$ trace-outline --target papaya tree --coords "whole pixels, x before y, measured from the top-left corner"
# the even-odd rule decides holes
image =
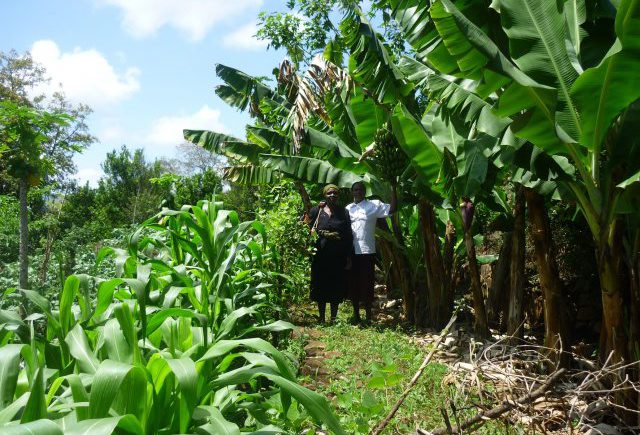
[[[18,193],[20,208],[19,281],[20,288],[29,289],[28,276],[28,219],[27,196],[29,188],[38,184],[43,177],[54,172],[56,168],[52,160],[45,155],[44,144],[52,139],[47,135],[57,126],[63,126],[71,121],[71,117],[64,113],[49,112],[28,106],[19,104],[7,100],[0,102],[0,136],[6,149],[2,159],[6,159],[7,173],[18,181]],[[73,143],[62,142],[58,146],[72,150],[77,150],[77,145]]]

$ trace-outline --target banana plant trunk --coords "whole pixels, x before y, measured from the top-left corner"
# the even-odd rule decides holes
[[[545,333],[544,346],[548,349],[551,360],[563,367],[567,367],[571,364],[569,316],[562,282],[559,275],[553,243],[550,225],[544,199],[536,190],[526,188],[525,195],[529,217],[531,237],[533,241],[540,285],[544,298],[544,311]]]
[[[422,236],[427,279],[428,297],[429,325],[437,329],[441,329],[446,322],[451,312],[451,308],[448,304],[449,298],[448,296],[449,290],[445,277],[445,272],[443,259],[441,251],[439,239],[436,233],[435,216],[433,205],[429,203],[426,199],[420,199],[418,213],[419,211],[419,219]]]
[[[640,361],[640,251],[640,232],[635,239],[634,253],[631,257],[630,278],[630,330],[628,346],[631,361]],[[632,390],[628,399],[632,405],[631,409],[640,409],[640,391],[636,392]],[[640,415],[630,416],[630,422],[636,426],[640,426]],[[630,373],[631,379],[637,383],[640,379],[640,374],[637,369],[634,373]]]
[[[454,274],[455,268],[454,259],[456,240],[456,230],[454,224],[449,220],[447,223],[445,233],[445,243],[443,256],[444,276],[444,281],[447,289],[445,306],[450,308],[446,314],[448,317],[453,310],[455,295],[455,278]]]
[[[630,301],[630,326],[629,351],[632,361],[640,361],[640,230],[638,230],[635,238],[633,254],[630,257],[630,290],[631,294]],[[639,424],[640,422],[640,415],[639,418]],[[637,375],[640,377],[640,373]]]
[[[473,212],[474,208],[473,204],[469,199],[465,199],[461,207],[462,218],[464,233],[464,239],[468,260],[475,322],[474,326],[475,334],[481,337],[489,337],[489,332],[487,318],[483,294],[481,285],[479,268],[478,266],[475,245],[471,232],[471,227],[473,219]]]
[[[524,272],[525,266],[525,201],[523,187],[519,186],[516,190],[515,196],[514,219],[514,227],[513,231],[510,270],[510,286],[507,325],[507,334],[515,339],[524,337],[523,316],[524,282],[525,280]]]
[[[601,337],[601,358],[606,359],[610,352],[614,352],[613,361],[617,362],[628,359],[627,344],[627,332],[624,324],[625,314],[625,301],[623,297],[624,288],[624,276],[627,272],[624,262],[624,249],[622,241],[623,233],[622,222],[618,219],[614,219],[609,226],[602,227],[597,249],[597,253],[603,312],[603,333]]]
[[[637,348],[633,353],[629,353],[632,337],[626,332],[634,327],[628,323],[633,316],[633,310],[629,307],[637,301],[630,301],[631,292],[633,287],[629,279],[633,277],[633,272],[629,271],[624,257],[623,236],[623,224],[620,218],[616,218],[607,226],[601,227],[601,235],[597,249],[598,264],[602,298],[603,320],[600,348],[600,357],[602,361],[612,354],[611,362],[623,364],[631,361],[638,362]],[[619,389],[614,396],[615,404],[621,407],[618,415],[628,424],[638,424],[638,415],[630,410],[638,409],[638,394],[631,389],[623,390]],[[616,375],[623,379],[628,376],[632,379],[637,377],[637,372],[628,367],[617,371]]]
[[[400,288],[402,295],[403,310],[406,321],[412,324],[415,322],[415,295],[411,284],[409,263],[404,249],[382,238],[376,242],[381,248],[381,252],[386,263],[390,265],[390,274],[392,278],[392,282]],[[377,224],[378,228],[388,233],[391,233],[385,219],[378,219]]]
[[[446,226],[445,235],[444,258],[443,258],[445,278],[451,290],[450,298],[452,304],[454,297],[453,293],[454,265],[454,259],[456,240],[456,230],[454,224],[449,220]]]
[[[511,230],[503,233],[502,244],[498,260],[493,271],[492,278],[492,282],[489,288],[487,311],[488,320],[489,324],[499,329],[505,328],[506,320],[506,311],[509,292],[510,265],[511,261],[512,239],[513,234]]]

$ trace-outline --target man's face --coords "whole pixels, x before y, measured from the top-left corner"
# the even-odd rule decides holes
[[[365,192],[363,186],[359,184],[357,184],[351,188],[353,197],[355,203],[361,202],[364,198]]]

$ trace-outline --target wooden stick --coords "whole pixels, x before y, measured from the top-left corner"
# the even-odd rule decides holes
[[[527,404],[544,395],[549,387],[565,372],[565,369],[559,369],[550,375],[543,384],[530,394],[522,396],[514,402],[503,401],[501,404],[491,409],[485,413],[481,412],[469,420],[458,426],[441,428],[431,431],[420,429],[416,431],[420,435],[434,435],[459,434],[464,430],[476,424],[484,424],[485,422],[496,418],[519,405]]]
[[[434,343],[434,347],[425,358],[419,368],[390,412],[369,435],[379,435],[389,423],[395,415],[411,390],[415,385],[438,348],[443,338],[447,333],[457,318],[457,314],[454,314],[442,331]]]

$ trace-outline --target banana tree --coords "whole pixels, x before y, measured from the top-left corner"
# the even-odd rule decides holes
[[[464,2],[464,10],[449,0],[438,0],[429,11],[421,9],[421,16],[407,14],[418,2],[399,0],[390,2],[399,20],[416,43],[426,66],[439,73],[453,74],[467,81],[486,102],[486,89],[495,90],[492,105],[494,112],[509,122],[511,131],[552,156],[565,156],[577,170],[576,180],[562,182],[572,194],[589,224],[597,249],[604,318],[602,356],[614,350],[616,359],[629,358],[628,327],[624,323],[624,289],[621,282],[625,266],[623,244],[626,232],[635,233],[637,227],[628,227],[627,208],[631,185],[637,181],[637,139],[628,135],[634,103],[640,96],[632,75],[638,68],[638,24],[640,8],[635,1],[622,1],[617,8],[614,27],[616,38],[608,53],[599,53],[590,42],[602,35],[596,33],[584,40],[585,6],[579,1],[556,5],[545,1],[521,3],[508,0],[498,1],[493,9],[487,9],[482,2]],[[595,58],[597,65],[584,69]],[[606,21],[599,21],[597,25],[606,25]]]

